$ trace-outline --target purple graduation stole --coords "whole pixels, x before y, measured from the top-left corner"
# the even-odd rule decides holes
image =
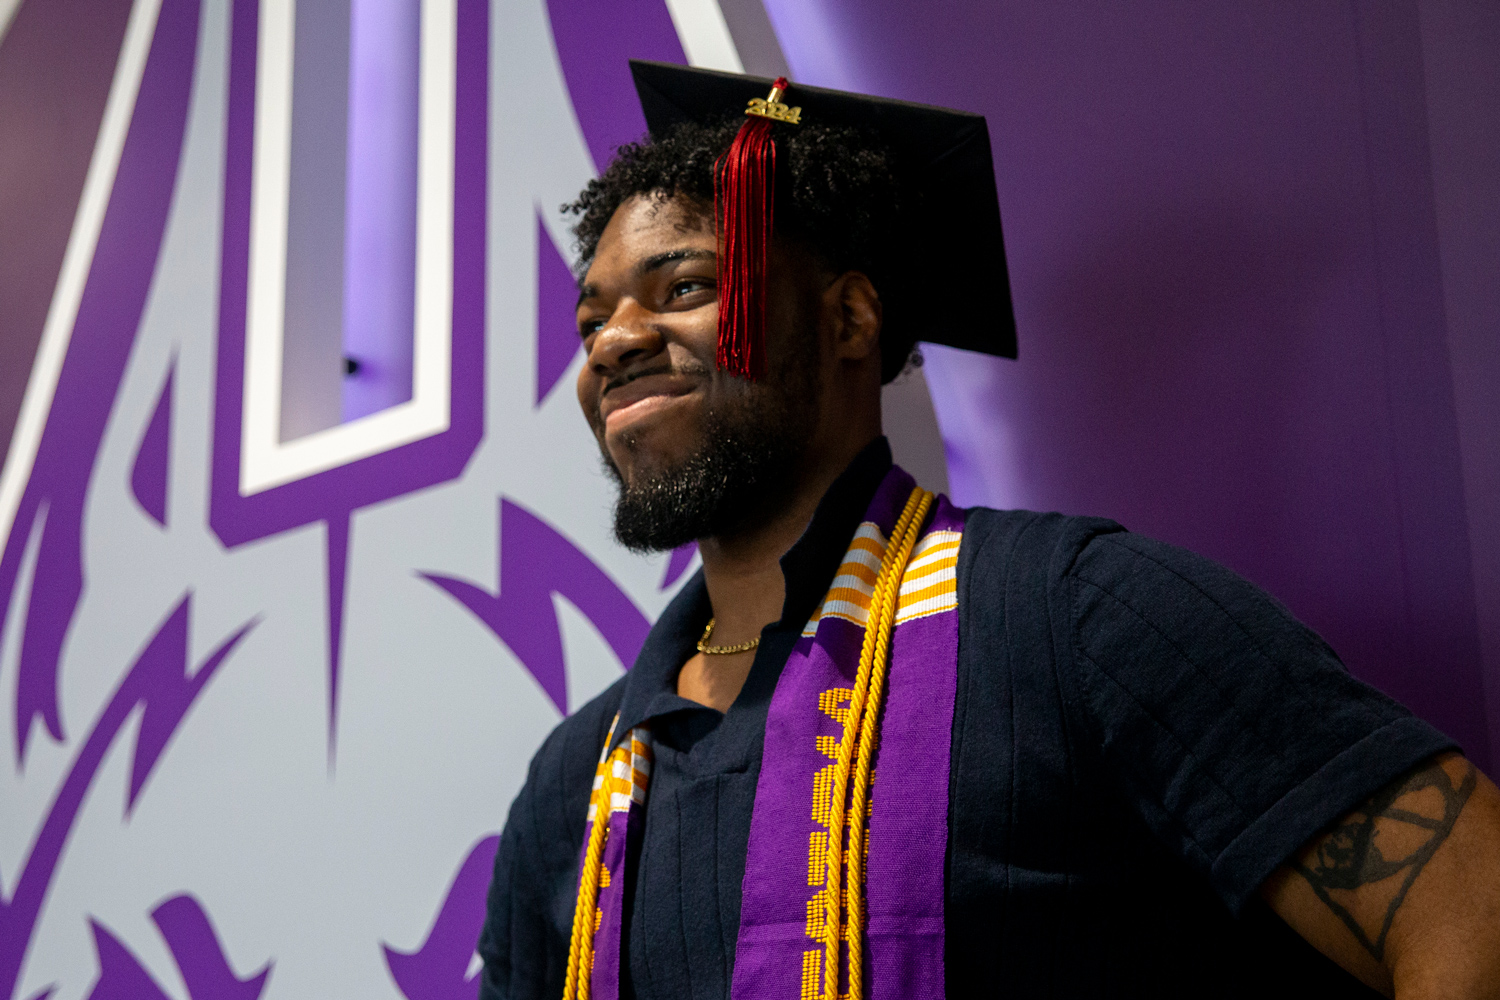
[[[832,773],[861,650],[872,590],[886,542],[914,482],[905,472],[894,468],[878,489],[824,601],[805,628],[782,673],[772,699],[750,833],[732,991],[735,1000],[811,1000],[825,996],[826,958],[822,943],[828,887],[822,859],[828,845]],[[944,997],[944,859],[946,851],[950,745],[957,672],[956,567],[963,513],[939,497],[908,563],[901,581],[872,792],[866,867],[867,898],[864,959],[864,994],[877,1000]],[[848,969],[833,969],[843,995]]]
[[[830,945],[829,914],[835,912],[842,923],[863,927],[860,995],[877,1000],[944,997],[944,862],[947,839],[949,754],[957,674],[958,635],[956,565],[963,524],[962,512],[938,496],[919,529],[899,584],[870,782],[867,836],[863,843],[864,919],[851,918],[841,894],[829,900],[830,825],[835,825],[834,778],[882,557],[916,484],[906,472],[894,467],[877,490],[822,604],[809,620],[782,671],[769,708],[763,757],[751,822],[732,990],[734,1000],[818,1000],[849,995],[849,941]],[[615,1000],[619,995],[622,879],[628,838],[639,836],[650,763],[649,738],[641,726],[599,766],[588,836],[603,835],[601,870],[590,876],[590,839],[585,840],[566,1000]],[[596,834],[596,806],[607,795],[611,803],[607,827]],[[837,965],[829,970],[828,947],[837,948]],[[598,887],[596,904],[588,898],[591,876]]]

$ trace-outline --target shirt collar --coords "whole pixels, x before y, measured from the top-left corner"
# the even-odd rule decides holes
[[[801,631],[827,591],[873,495],[893,465],[889,442],[882,436],[871,442],[856,456],[825,493],[803,535],[781,559],[786,593],[781,620],[768,629]],[[681,666],[692,656],[711,611],[701,569],[690,578],[653,626],[628,676],[622,698],[614,740],[617,745],[632,728],[665,711],[706,708],[676,696],[675,681]],[[752,688],[756,673],[764,669],[759,655],[745,687]],[[785,657],[764,667],[779,675]],[[756,683],[755,689],[766,689],[765,683]]]
[[[805,533],[780,560],[786,584],[786,595],[780,624],[801,630],[824,597],[874,494],[894,463],[887,438],[879,437],[864,448],[826,491]]]

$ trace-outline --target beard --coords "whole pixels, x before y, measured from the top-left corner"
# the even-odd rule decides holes
[[[816,420],[817,372],[815,353],[784,366],[775,382],[767,379],[728,405],[707,411],[700,446],[686,458],[669,467],[638,471],[633,482],[628,482],[605,450],[603,463],[619,489],[614,512],[614,536],[627,548],[640,553],[669,550],[702,538],[729,536],[754,528],[770,520],[792,492]]]

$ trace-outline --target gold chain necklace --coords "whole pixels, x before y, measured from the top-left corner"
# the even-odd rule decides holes
[[[696,646],[697,650],[701,653],[711,655],[723,655],[734,654],[749,651],[758,647],[760,636],[739,644],[715,646],[708,643],[717,619],[711,618]]]

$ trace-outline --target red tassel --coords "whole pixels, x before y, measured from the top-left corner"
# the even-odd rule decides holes
[[[718,275],[719,319],[716,364],[729,374],[755,381],[765,375],[765,324],[768,259],[774,212],[775,145],[770,134],[772,122],[764,117],[748,117],[727,151],[715,162],[715,221],[719,236]],[[779,88],[786,88],[785,79],[776,81]]]

